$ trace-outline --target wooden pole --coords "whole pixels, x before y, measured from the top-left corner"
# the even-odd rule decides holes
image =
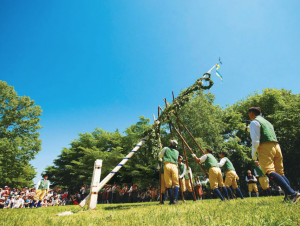
[[[178,122],[180,122],[191,137],[196,144],[203,154],[204,156],[205,153],[204,152],[198,143],[188,129],[179,118],[176,111],[175,114],[173,111],[173,113],[177,118]]]
[[[158,164],[159,164],[160,171],[159,169],[159,176],[160,192],[160,204],[162,204],[162,188],[161,190],[162,186],[161,174],[162,166],[160,160]],[[160,126],[159,124],[158,131],[158,136],[160,148],[160,151],[162,151],[162,147],[160,135]],[[160,110],[158,107],[158,118],[160,115]],[[155,117],[154,113],[153,115],[154,121],[156,120]]]
[[[183,203],[184,201],[185,203],[185,201],[182,188],[180,185],[179,168],[178,169],[178,173],[179,187],[181,194]],[[170,121],[171,122],[168,114],[167,118],[169,122],[169,126],[170,131],[172,139],[173,140],[174,138],[173,137],[171,124]],[[168,107],[167,101],[165,97],[164,102],[165,100],[165,106]],[[178,165],[177,166],[178,168]]]
[[[192,150],[191,149],[182,136],[172,123],[171,121],[170,123],[172,127],[173,125],[173,127],[176,132],[184,142],[185,145],[191,153],[193,155],[194,154]],[[200,167],[203,171],[208,178],[208,175],[204,168],[203,167],[199,161],[198,163]]]
[[[192,181],[191,174],[189,171],[188,159],[187,158],[185,147],[183,140],[182,141],[182,145],[185,158],[186,163],[189,176],[189,179],[191,184],[193,196],[194,201],[196,201],[197,200],[194,189]],[[175,108],[175,113],[176,113],[175,115],[177,119],[179,133],[181,134],[180,123],[179,124],[179,119],[177,115],[177,111]],[[172,90],[173,99],[173,103],[175,102],[174,93]]]

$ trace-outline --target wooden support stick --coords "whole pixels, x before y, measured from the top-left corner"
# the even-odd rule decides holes
[[[182,188],[180,185],[179,169],[178,165],[177,164],[178,170],[178,174],[179,186],[182,198],[182,201],[185,202],[185,201]],[[173,136],[171,124],[170,122],[171,122],[168,114],[167,118],[169,122],[169,127],[172,139],[172,140],[174,139]],[[164,99],[165,103],[165,106],[168,107],[168,106],[166,98]],[[184,146],[183,147],[184,149]]]
[[[159,168],[160,168],[159,172],[159,176],[160,192],[160,204],[162,204],[162,182],[161,177],[162,165],[160,161],[159,162]],[[159,124],[158,131],[158,138],[159,136],[158,140],[159,138],[160,151],[162,151],[162,147],[160,135],[160,126]],[[160,112],[159,107],[158,109],[158,118],[160,114]],[[153,116],[154,121],[156,120],[155,117],[154,113]]]
[[[194,201],[196,201],[197,200],[194,189],[192,181],[191,172],[190,174],[189,168],[188,161],[186,153],[185,146],[183,140],[182,141],[182,146],[184,154],[187,167],[189,178],[191,184],[193,196]],[[177,111],[175,108],[175,113],[176,113],[175,115],[177,119],[179,133],[181,134],[180,123],[179,124],[179,119],[177,115]],[[173,103],[175,103],[174,93],[172,90],[173,99]]]
[[[183,126],[188,133],[196,144],[203,154],[204,156],[205,153],[204,152],[198,143],[188,129],[179,118],[176,111],[175,114],[173,111],[173,113],[177,118],[177,119]]]
[[[173,125],[173,127],[176,132],[184,142],[184,143],[188,149],[191,153],[193,155],[194,154],[192,150],[191,149],[182,136],[172,123],[171,121],[170,123],[172,127]],[[200,167],[203,171],[208,178],[208,174],[207,173],[201,164],[201,163],[197,161]]]

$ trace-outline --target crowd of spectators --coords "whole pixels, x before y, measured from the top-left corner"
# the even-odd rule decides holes
[[[107,184],[98,192],[98,204],[121,203],[150,202],[159,200],[160,196],[160,188],[152,186],[150,182],[145,190],[133,183],[129,185],[125,183],[121,186],[116,184],[111,185]],[[14,188],[12,189],[5,185],[4,189],[0,188],[0,209],[15,208],[29,208],[35,195],[36,188],[28,188],[26,187],[22,189]],[[44,198],[41,204],[42,207],[69,205],[77,205],[89,194],[90,190],[89,186],[84,185],[74,194],[70,194],[67,189],[62,189],[58,188],[50,190]],[[210,190],[208,185],[196,183],[193,185],[196,192],[199,188],[199,184],[200,184],[202,193],[200,194],[196,193],[197,197],[208,199],[216,198]],[[270,187],[272,191],[272,195],[281,195],[277,187],[270,183]],[[184,192],[185,200],[194,199],[189,192]],[[299,191],[299,187],[294,187],[294,190]],[[181,200],[181,192],[179,197]],[[168,197],[167,193],[165,197]]]
[[[5,188],[0,188],[0,209],[17,208],[29,208],[31,204],[36,193],[36,188],[28,188],[26,187],[21,190],[17,188],[12,189],[7,186],[3,187]],[[53,206],[65,205],[66,203],[66,195],[62,195],[57,191],[53,191],[55,190],[51,189],[44,198],[41,204],[43,208],[44,207]]]

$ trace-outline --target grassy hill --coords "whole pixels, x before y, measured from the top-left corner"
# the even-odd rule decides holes
[[[68,216],[56,216],[56,214],[68,210],[74,211],[83,210],[78,206],[53,207],[34,209],[16,209],[0,210],[0,225],[79,225],[153,225],[244,225],[300,225],[300,204],[282,203],[283,197],[264,197],[260,198],[249,198],[223,202],[219,200],[206,200],[194,202],[190,201],[184,204],[175,206],[166,205],[159,205],[155,203],[116,204],[102,205],[97,205],[97,210],[81,211]]]

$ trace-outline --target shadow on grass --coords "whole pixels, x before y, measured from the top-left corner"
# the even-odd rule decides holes
[[[101,207],[101,209],[108,210],[122,210],[129,209],[145,207],[152,205],[157,205],[156,204],[159,205],[156,203],[154,204],[154,203],[149,204],[151,203],[144,205],[137,205],[133,204],[129,205],[117,205],[105,207]]]

